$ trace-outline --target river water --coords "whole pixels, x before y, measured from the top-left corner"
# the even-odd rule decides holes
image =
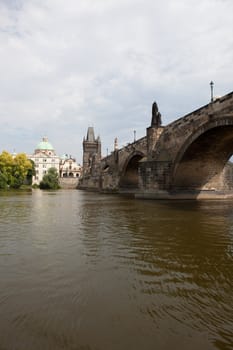
[[[150,201],[136,200],[115,195],[104,195],[73,190],[50,192],[35,190],[31,192],[16,192],[0,193],[0,350],[118,350],[216,349],[233,350],[233,201]]]

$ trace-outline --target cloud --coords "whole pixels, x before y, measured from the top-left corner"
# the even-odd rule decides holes
[[[232,89],[231,68],[233,58],[232,19],[233,3],[229,0],[166,0],[162,2],[151,0],[68,0],[46,0],[42,2],[38,0],[0,0],[0,37],[1,75],[0,118],[2,126],[0,134],[0,149],[32,152],[42,136],[47,135],[59,154],[67,153],[72,154],[82,161],[82,140],[89,125],[94,125],[96,134],[100,134],[103,145],[103,153],[113,148],[114,139],[117,135],[120,145],[133,140],[133,130],[137,131],[137,137],[143,136],[151,118],[151,103],[157,101],[165,124],[207,103],[210,96],[209,82],[214,79],[216,95],[223,95]]]

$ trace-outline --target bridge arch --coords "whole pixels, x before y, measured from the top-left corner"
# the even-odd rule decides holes
[[[230,186],[223,177],[224,167],[233,153],[233,115],[229,116],[214,118],[202,125],[186,139],[179,149],[174,160],[171,171],[171,188],[179,190],[222,190],[226,189],[226,186]]]
[[[139,164],[140,160],[145,156],[143,152],[138,151],[136,151],[128,157],[125,162],[122,168],[122,170],[119,182],[119,188],[122,189],[126,189],[133,190],[138,189],[139,185],[139,172],[138,174]]]

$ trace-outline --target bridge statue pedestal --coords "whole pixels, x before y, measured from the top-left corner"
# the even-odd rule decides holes
[[[148,158],[152,155],[153,149],[154,149],[159,138],[163,131],[164,127],[156,127],[152,126],[147,128],[147,154]]]

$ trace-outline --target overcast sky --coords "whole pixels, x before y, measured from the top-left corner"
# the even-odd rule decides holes
[[[89,126],[94,126],[96,136],[100,135],[102,143],[102,154],[113,149],[114,138],[118,137],[119,146],[133,141],[134,129],[138,138],[144,136],[151,120],[151,106],[153,101],[157,101],[164,125],[208,103],[210,99],[210,80],[214,81],[214,95],[221,96],[232,91],[233,83],[233,0],[54,0],[0,0],[0,150],[32,153],[43,136],[47,136],[59,156],[67,152],[82,162],[82,142]]]

